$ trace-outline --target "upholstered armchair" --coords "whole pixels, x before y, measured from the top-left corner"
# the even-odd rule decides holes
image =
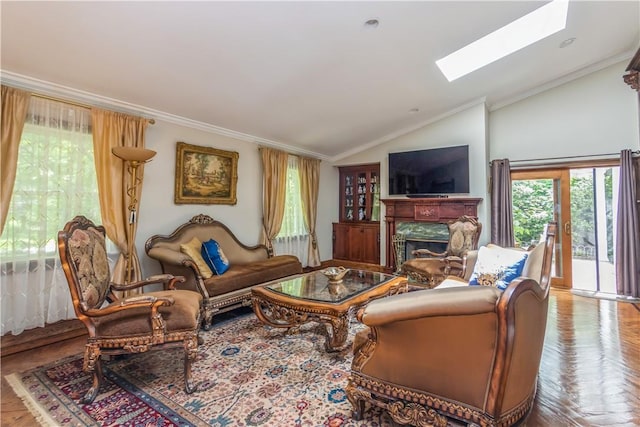
[[[198,335],[202,298],[199,293],[187,290],[174,290],[174,283],[184,281],[182,277],[165,274],[153,276],[145,280],[123,285],[111,283],[105,243],[105,229],[82,216],[77,216],[58,233],[58,245],[61,262],[69,287],[76,315],[85,325],[89,334],[84,354],[84,370],[93,374],[93,383],[82,399],[82,403],[92,403],[98,393],[103,379],[101,363],[101,356],[143,352],[153,349],[176,347],[184,349],[184,375],[186,393],[197,390],[191,379],[191,363],[196,360],[198,347]],[[130,297],[119,299],[112,291],[125,291],[152,284],[163,284],[165,290],[146,293]]]
[[[354,356],[346,393],[354,409],[353,418],[361,420],[367,404],[383,407],[397,423],[421,426],[446,426],[449,418],[483,426],[505,426],[514,424],[526,416],[534,400],[546,326],[550,275],[556,227],[551,223],[544,242],[537,251],[529,252],[522,275],[509,283],[504,291],[494,286],[470,286],[459,278],[453,279],[458,285],[425,289],[373,301],[358,312],[357,318],[368,327],[357,334],[354,340]]]
[[[445,252],[436,252],[426,249],[419,249],[412,251],[413,258],[402,264],[402,274],[406,275],[411,281],[429,288],[435,287],[447,276],[451,274],[457,275],[461,274],[463,266],[463,257],[467,251],[477,249],[482,226],[474,217],[462,216],[448,224],[449,238]]]

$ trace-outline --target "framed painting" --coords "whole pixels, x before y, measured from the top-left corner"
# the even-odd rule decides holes
[[[226,151],[213,148],[193,145],[178,141],[176,151],[175,192],[174,203],[179,204],[226,204],[235,205],[237,201],[236,195],[238,152]]]

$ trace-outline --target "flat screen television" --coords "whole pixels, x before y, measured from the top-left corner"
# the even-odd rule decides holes
[[[421,196],[469,193],[469,154],[468,145],[389,153],[388,158],[389,195],[404,195],[417,197]]]

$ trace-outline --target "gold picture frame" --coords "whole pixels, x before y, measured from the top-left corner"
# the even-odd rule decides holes
[[[225,204],[234,205],[238,202],[236,196],[237,178],[237,165],[239,156],[238,152],[226,151],[213,148],[193,145],[178,141],[176,149],[175,192],[174,200],[175,204]]]

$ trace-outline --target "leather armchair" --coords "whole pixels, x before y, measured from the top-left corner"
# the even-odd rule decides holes
[[[89,336],[85,348],[83,370],[93,374],[93,383],[82,399],[82,403],[91,403],[97,395],[103,380],[101,356],[144,352],[154,349],[181,348],[184,352],[184,369],[185,391],[192,394],[197,388],[191,377],[191,364],[197,357],[202,298],[199,293],[187,290],[175,290],[175,283],[184,281],[183,277],[166,274],[153,276],[145,280],[120,285],[111,282],[105,243],[105,229],[82,216],[77,216],[58,233],[58,244],[60,259],[69,287],[75,312],[78,318],[86,327]],[[125,291],[151,284],[162,284],[166,290],[146,293],[119,299],[112,291]]]
[[[354,409],[353,418],[361,419],[367,403],[384,408],[397,423],[421,426],[446,426],[449,418],[485,426],[511,425],[522,419],[531,408],[536,392],[536,383],[543,345],[546,323],[551,265],[556,229],[553,223],[548,229],[541,261],[530,267],[527,274],[516,279],[503,291],[491,286],[461,286],[426,289],[373,301],[358,312],[357,319],[369,327],[357,334],[354,340],[354,357],[346,392]]]
[[[474,217],[462,216],[448,224],[449,238],[446,250],[442,252],[434,252],[427,249],[420,249],[412,251],[414,258],[403,263],[401,270],[411,281],[430,288],[437,286],[449,274],[460,274],[463,267],[463,257],[468,251],[477,249],[482,226]]]

